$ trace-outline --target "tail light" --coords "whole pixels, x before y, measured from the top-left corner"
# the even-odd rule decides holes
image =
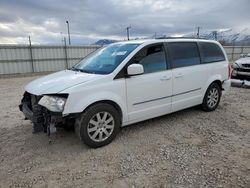
[[[229,63],[228,65],[228,79],[232,78],[231,77],[231,67]]]

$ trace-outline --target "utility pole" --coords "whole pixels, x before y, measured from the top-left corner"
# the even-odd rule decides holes
[[[29,35],[28,39],[29,37],[29,47],[30,53],[31,67],[33,73],[34,71],[34,63],[33,58],[32,47],[31,38]]]
[[[201,27],[199,25],[197,28],[197,38],[200,38],[200,31]]]
[[[68,58],[67,51],[66,38],[65,37],[63,38],[64,42],[64,46],[65,60],[65,69],[69,68],[68,67]]]
[[[67,25],[68,33],[68,40],[70,46],[71,44],[70,35],[69,22],[70,21],[66,21]]]
[[[156,40],[157,34],[157,32],[154,33],[154,37]]]
[[[126,26],[127,34],[127,39],[130,40],[129,37],[129,29],[131,29],[131,26],[127,27]]]

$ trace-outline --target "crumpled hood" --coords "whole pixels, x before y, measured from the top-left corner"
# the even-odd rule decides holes
[[[104,76],[103,75],[91,74],[90,74],[79,72],[68,70],[66,70],[55,73],[51,74],[35,80],[26,85],[25,90],[30,93],[35,95],[52,94],[58,93],[66,89],[79,84],[97,79]]]
[[[250,64],[250,57],[244,57],[246,58],[241,58],[236,61],[235,61],[238,65],[245,64]]]

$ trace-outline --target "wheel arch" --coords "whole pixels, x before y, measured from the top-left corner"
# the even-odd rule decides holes
[[[223,80],[221,75],[217,74],[214,75],[210,77],[209,78],[207,81],[203,91],[203,95],[205,95],[206,92],[209,87],[212,83],[217,83],[220,87],[222,90],[222,80]]]
[[[122,108],[115,102],[111,100],[98,100],[100,101],[96,101],[88,105],[83,111],[84,112],[90,108],[92,106],[99,103],[104,103],[109,104],[115,108],[118,112],[121,118],[120,119],[122,125],[123,115]]]
[[[214,80],[208,87],[212,84],[214,83],[218,84],[221,90],[223,90],[222,86],[222,82],[219,80]]]
[[[122,122],[126,122],[128,117],[127,116],[127,108],[126,104],[124,100],[125,97],[116,93],[109,91],[102,91],[93,93],[92,91],[90,92],[85,92],[84,96],[81,91],[81,93],[72,93],[68,98],[64,108],[63,115],[72,114],[79,114],[85,111],[91,106],[98,103],[107,103],[113,106],[114,106],[114,108],[118,110],[118,111],[121,116],[121,120]]]
[[[208,82],[207,83],[207,84],[203,91],[203,99],[209,87],[212,83],[214,83],[218,84],[222,91],[222,81],[221,80],[217,78],[218,79],[214,78],[216,79],[211,80]]]
[[[222,90],[222,82],[219,80],[215,80],[211,82],[208,86],[204,95],[202,104],[201,105],[202,109],[207,112],[209,112],[215,110],[219,104],[221,96],[221,90],[220,92],[217,100],[215,106],[209,107],[208,108],[207,100],[207,96],[209,91],[209,87],[210,88],[212,84],[214,84],[219,85],[216,87],[220,87],[218,89]]]

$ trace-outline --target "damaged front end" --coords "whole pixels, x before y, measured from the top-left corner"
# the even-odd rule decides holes
[[[246,57],[246,58],[239,59],[239,60],[232,64],[232,71],[231,78],[234,79],[245,80],[250,81],[250,57]]]
[[[33,133],[44,132],[48,134],[49,135],[52,133],[56,132],[57,127],[63,127],[68,129],[73,127],[74,123],[74,117],[72,116],[63,117],[62,112],[68,96],[67,94],[55,95],[50,95],[38,96],[25,92],[21,101],[21,103],[19,106],[20,111],[24,112],[25,119],[28,119],[32,121],[33,125]]]

